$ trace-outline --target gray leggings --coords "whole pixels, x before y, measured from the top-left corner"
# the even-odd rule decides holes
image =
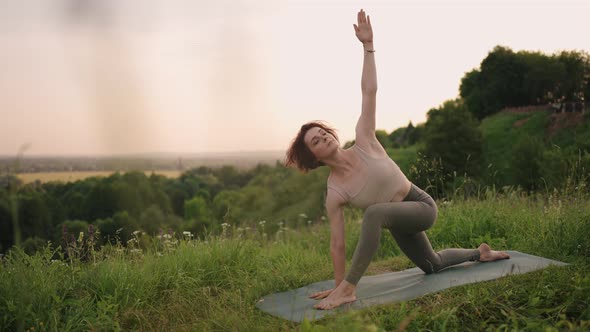
[[[360,238],[354,253],[350,270],[345,280],[352,284],[356,285],[366,270],[379,245],[382,228],[387,228],[393,236],[400,248],[413,263],[427,274],[438,272],[446,267],[468,261],[476,261],[480,258],[478,249],[446,249],[435,253],[424,231],[433,225],[438,214],[436,204],[432,197],[412,183],[410,191],[402,202],[393,202],[379,203],[369,206],[364,213]]]

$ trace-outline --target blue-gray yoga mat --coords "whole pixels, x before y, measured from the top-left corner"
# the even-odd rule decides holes
[[[316,292],[332,288],[335,280],[327,280],[318,282],[293,290],[268,295],[262,298],[257,302],[256,307],[272,315],[296,322],[301,322],[306,318],[311,321],[332,314],[352,309],[358,309],[380,304],[393,303],[413,299],[420,296],[456,286],[495,279],[512,274],[520,274],[544,268],[551,264],[561,266],[568,265],[565,263],[515,251],[507,251],[511,258],[492,262],[467,262],[449,267],[444,270],[434,274],[427,275],[417,267],[402,271],[362,277],[357,286],[356,292],[357,300],[331,310],[316,310],[312,306],[320,301],[307,297]]]

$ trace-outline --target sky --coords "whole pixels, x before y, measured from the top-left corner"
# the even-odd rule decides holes
[[[360,83],[363,57],[362,45],[354,35],[357,11],[363,8],[371,18],[378,78],[377,109],[377,128],[391,132],[397,128],[425,122],[428,110],[458,96],[460,81],[464,74],[476,68],[496,45],[550,54],[563,50],[590,50],[587,23],[590,19],[590,2],[582,0],[411,1],[255,0],[223,0],[209,1],[187,0],[0,0],[0,155],[15,155],[25,146],[28,155],[103,155],[158,152],[185,153],[286,150],[302,124],[314,120],[323,120],[337,129],[341,143],[354,139],[354,128],[361,111]]]

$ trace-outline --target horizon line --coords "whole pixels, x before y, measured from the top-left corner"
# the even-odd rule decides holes
[[[287,150],[277,149],[262,149],[260,150],[241,150],[219,151],[195,152],[169,152],[165,151],[155,152],[141,152],[119,153],[97,153],[93,154],[89,153],[85,154],[80,153],[52,154],[48,153],[38,154],[25,154],[20,156],[21,159],[36,158],[105,158],[114,157],[118,158],[125,157],[165,157],[169,158],[172,157],[176,158],[204,156],[240,155],[252,153],[285,153]],[[2,153],[0,155],[0,159],[5,159],[16,158],[18,154],[8,154]]]

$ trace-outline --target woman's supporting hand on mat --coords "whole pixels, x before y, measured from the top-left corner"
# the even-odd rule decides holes
[[[320,299],[322,299],[330,295],[331,293],[334,289],[329,289],[331,290],[328,290],[317,292],[309,296],[309,298]]]
[[[349,283],[344,279],[330,294],[328,297],[324,298],[321,302],[314,305],[314,309],[329,310],[338,307],[343,304],[356,301],[356,286]]]

